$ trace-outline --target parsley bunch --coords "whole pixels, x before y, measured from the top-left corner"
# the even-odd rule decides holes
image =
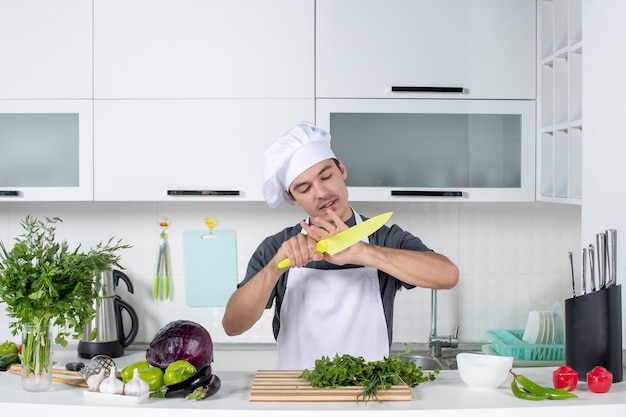
[[[72,336],[76,339],[81,337],[85,326],[95,318],[95,303],[100,303],[99,286],[99,273],[114,266],[119,267],[117,251],[131,246],[121,244],[121,240],[114,242],[112,237],[106,244],[101,243],[87,252],[80,252],[80,245],[72,251],[66,241],[59,243],[55,240],[56,224],[62,220],[57,217],[48,218],[44,221],[28,216],[20,223],[26,232],[15,239],[15,244],[10,252],[0,240],[0,300],[5,303],[8,316],[16,320],[10,323],[13,336],[24,330],[25,326],[31,324],[45,325],[49,323],[59,327],[55,342],[63,346],[67,345],[67,338]]]
[[[406,350],[393,356],[377,361],[366,362],[363,357],[355,357],[348,354],[337,355],[331,360],[328,356],[323,356],[315,361],[315,366],[312,370],[306,369],[302,372],[301,377],[308,381],[312,387],[322,388],[329,387],[334,388],[344,386],[363,386],[364,390],[358,395],[357,400],[368,401],[372,399],[378,399],[378,391],[390,389],[392,385],[403,383],[412,388],[417,386],[421,383],[434,380],[440,371],[436,369],[431,372],[425,373],[421,366],[416,366],[415,361],[404,362],[400,356],[411,352],[411,346],[406,344]]]

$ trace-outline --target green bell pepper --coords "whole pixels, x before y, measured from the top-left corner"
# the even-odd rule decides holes
[[[9,354],[18,353],[18,347],[14,342],[8,341],[3,342],[5,343],[0,344],[0,356]]]

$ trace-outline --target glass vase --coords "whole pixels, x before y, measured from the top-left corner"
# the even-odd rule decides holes
[[[38,392],[50,390],[52,383],[52,347],[50,329],[50,322],[44,323],[31,323],[24,325],[22,336],[22,371],[21,375],[22,387],[25,391]]]

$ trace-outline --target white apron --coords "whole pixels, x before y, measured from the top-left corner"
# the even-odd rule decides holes
[[[278,354],[278,369],[301,369],[312,368],[316,359],[326,356],[332,360],[337,352],[340,356],[345,353],[355,356],[361,356],[367,361],[381,360],[390,353],[387,329],[381,298],[377,270],[369,267],[335,270],[320,270],[308,268],[292,268],[289,272],[286,290],[280,314],[280,328],[277,340]],[[362,222],[360,216],[354,212],[357,224]]]

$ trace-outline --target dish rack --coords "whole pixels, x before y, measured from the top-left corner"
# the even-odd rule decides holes
[[[489,330],[485,333],[493,341],[492,347],[495,353],[502,356],[511,356],[516,360],[539,361],[560,361],[565,360],[565,344],[529,344],[522,341],[524,330]]]

